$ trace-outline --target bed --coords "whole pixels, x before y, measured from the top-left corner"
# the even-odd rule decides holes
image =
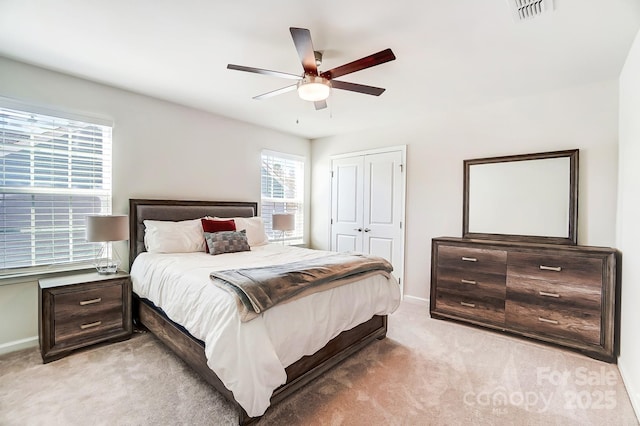
[[[243,395],[235,381],[264,380],[275,388],[268,394],[267,407],[276,404],[374,340],[385,338],[387,329],[387,314],[393,312],[399,303],[400,296],[397,283],[393,277],[376,276],[375,290],[363,290],[357,282],[301,298],[272,309],[245,324],[216,315],[222,308],[211,309],[211,315],[201,315],[209,322],[224,319],[225,327],[231,327],[231,331],[209,332],[212,324],[195,324],[191,317],[204,309],[198,306],[174,307],[170,285],[158,290],[154,281],[164,281],[156,270],[167,269],[175,276],[185,277],[190,287],[175,294],[179,297],[196,291],[197,297],[186,303],[200,304],[202,297],[199,292],[213,293],[223,300],[213,285],[206,284],[208,270],[226,266],[236,267],[245,260],[260,263],[274,258],[279,262],[298,257],[314,257],[318,251],[291,248],[270,244],[252,248],[245,258],[236,255],[211,256],[204,253],[168,255],[146,253],[144,220],[167,221],[184,221],[208,216],[225,218],[230,217],[250,218],[256,215],[258,203],[130,199],[130,262],[134,293],[134,320],[137,325],[145,327],[189,365],[202,377],[238,408],[240,425],[255,423],[263,411],[264,403],[255,405],[253,399],[259,400],[260,395]],[[283,324],[291,323],[292,315],[313,310],[315,306],[326,307],[335,305],[341,310],[337,320],[328,320],[339,330],[297,331],[287,331],[287,335],[276,335],[273,330],[284,329]],[[218,358],[248,359],[250,349],[260,354],[246,370],[258,369],[253,374],[211,364],[222,362]],[[242,329],[241,342],[230,342],[228,347],[220,334],[238,335]],[[307,320],[303,318],[295,322],[321,322],[312,316]],[[355,297],[361,291],[371,292],[374,296]],[[315,337],[307,342],[309,333]],[[261,389],[262,381],[254,386]],[[324,310],[316,315],[326,315]],[[368,297],[376,300],[368,303]],[[375,314],[367,314],[367,308]]]

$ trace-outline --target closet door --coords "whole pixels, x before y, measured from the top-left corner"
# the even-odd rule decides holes
[[[364,176],[363,185],[364,189],[363,222],[363,241],[362,252],[382,257],[390,261],[397,270],[401,264],[403,233],[401,226],[402,217],[402,152],[396,151],[364,156]]]
[[[331,229],[331,250],[340,252],[353,251],[380,256],[390,261],[394,268],[394,275],[402,282],[404,266],[404,231],[402,226],[404,206],[404,172],[403,167],[404,151],[400,150],[394,151],[355,154],[351,156],[340,156],[332,160]]]
[[[353,251],[362,252],[363,230],[363,176],[364,156],[358,156],[332,160],[332,213],[331,236],[331,250],[340,252]]]

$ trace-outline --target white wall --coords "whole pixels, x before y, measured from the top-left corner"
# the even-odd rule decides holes
[[[0,354],[36,345],[38,344],[38,314],[37,316],[38,302],[37,300],[38,294],[37,284],[31,281],[14,282],[13,284],[0,286]]]
[[[310,148],[314,166],[312,172],[312,247],[328,249],[330,183],[329,172],[331,155],[392,145],[407,144],[407,179],[405,295],[425,299],[429,298],[431,238],[441,236],[462,236],[463,163],[464,159],[580,148],[579,222],[578,243],[584,245],[614,246],[615,240],[617,174],[618,98],[616,80],[486,105],[424,117],[420,122],[410,122],[400,126],[313,140]]]
[[[113,141],[113,213],[128,213],[128,198],[162,198],[249,201],[260,201],[260,153],[263,148],[300,155],[309,159],[309,140],[214,115],[24,64],[0,57],[0,96],[6,97],[55,109],[111,118],[114,122]],[[0,353],[21,346],[20,341],[37,336],[37,284],[33,279],[26,282],[22,280],[0,281]],[[127,259],[126,243],[119,243],[119,253]]]
[[[622,252],[621,311],[621,351],[618,363],[629,394],[637,414],[640,418],[640,339],[638,335],[638,326],[640,322],[640,310],[637,305],[640,300],[640,76],[640,31],[631,49],[620,77],[619,160],[619,181],[617,231],[617,247]]]

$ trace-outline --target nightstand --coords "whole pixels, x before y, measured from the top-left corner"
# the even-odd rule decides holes
[[[39,335],[41,355],[45,364],[68,355],[71,351],[101,342],[110,342],[128,339],[132,335],[131,288],[130,276],[123,272],[107,275],[103,275],[93,272],[39,280]]]

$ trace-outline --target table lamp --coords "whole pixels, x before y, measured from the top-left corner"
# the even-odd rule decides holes
[[[295,229],[295,215],[290,213],[274,213],[272,216],[272,229],[275,231],[282,231],[282,243],[284,246],[284,238],[286,231],[291,231]]]
[[[86,240],[89,242],[103,242],[102,247],[96,258],[95,266],[99,274],[113,274],[117,272],[120,261],[117,256],[113,251],[112,242],[127,240],[129,237],[128,216],[124,215],[90,215],[86,217]]]

